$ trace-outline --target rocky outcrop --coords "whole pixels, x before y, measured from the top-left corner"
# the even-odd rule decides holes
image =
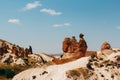
[[[35,65],[33,66],[38,65],[43,65],[44,63],[51,62],[54,58],[43,53],[39,54],[29,54],[28,57],[24,58],[16,56],[15,54],[7,53],[2,56],[0,56],[0,63],[2,64],[6,64],[13,65],[13,64],[25,66],[23,65],[30,65],[28,66]]]
[[[37,54],[33,54],[32,49],[32,48],[30,45],[29,48],[25,48],[25,49],[17,45],[11,43],[4,40],[0,39],[0,63],[5,64],[9,64],[10,65],[14,64],[21,65],[42,65],[47,62],[52,61],[54,58],[53,57],[48,55],[44,53]]]
[[[97,58],[97,51],[86,51],[85,55],[86,57],[91,56],[96,56]]]
[[[28,54],[33,54],[32,49],[32,47],[30,45],[29,48],[25,48],[25,49],[17,45],[11,43],[4,40],[0,39],[0,54],[1,56],[7,53],[15,54],[17,57],[28,57]]]
[[[41,53],[37,55],[41,56],[44,61],[45,62],[49,62],[54,60],[54,57],[49,55],[45,53]]]
[[[113,50],[111,46],[108,42],[104,42],[101,46],[100,52],[99,56],[100,56],[105,59],[106,57],[107,59],[107,55],[108,56],[114,52],[117,52],[117,50]]]
[[[88,57],[83,57],[68,63],[56,65],[55,64],[47,67],[35,68],[29,69],[20,73],[15,76],[14,77],[12,80],[120,80],[120,65],[119,60],[120,52],[116,51],[118,52],[113,52],[112,54],[108,55],[107,55],[105,59],[100,55],[97,56],[99,57],[94,56]]]
[[[81,53],[85,54],[87,50],[87,44],[83,37],[85,35],[81,34],[79,35],[80,39],[78,45],[78,52],[83,52]],[[76,51],[77,53],[77,50]]]
[[[62,48],[63,52],[68,52],[68,49],[70,46],[71,45],[70,38],[65,38],[63,42]]]
[[[111,45],[107,42],[104,42],[101,46],[101,52],[105,51],[106,50],[112,50],[112,49]]]
[[[74,35],[72,38],[65,38],[63,42],[62,48],[64,53],[63,54],[63,58],[67,58],[76,57],[74,56],[78,57],[82,57],[86,55],[85,54],[87,50],[87,44],[83,37],[84,35],[82,33],[79,35],[80,39],[78,43],[76,39]],[[77,54],[78,56],[76,56]]]
[[[67,79],[65,80],[97,80],[98,78],[95,72],[91,70],[87,69],[89,68],[81,67],[83,68],[78,68],[71,70],[66,71],[66,72]]]
[[[0,62],[4,64],[5,63],[10,65],[14,64],[21,65],[26,65],[25,61],[23,60],[25,59],[19,58],[15,55],[10,53],[7,53],[2,56],[1,57]]]

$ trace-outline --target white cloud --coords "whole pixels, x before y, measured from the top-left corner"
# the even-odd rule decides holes
[[[65,23],[63,24],[55,24],[52,26],[56,28],[60,27],[64,27],[71,26],[71,24],[69,23]]]
[[[63,13],[59,12],[58,12],[52,9],[48,9],[44,8],[40,10],[40,12],[44,12],[49,14],[53,16],[57,15],[61,15]]]
[[[69,23],[64,23],[64,26],[71,26],[71,24]]]
[[[30,3],[26,4],[24,8],[22,9],[23,11],[30,10],[36,8],[40,6],[42,6],[42,3],[41,5],[39,1],[35,1],[34,3]]]
[[[20,20],[18,19],[9,19],[8,22],[11,23],[16,24],[20,24]]]
[[[62,27],[64,25],[59,24],[55,24],[52,26],[57,28],[58,27]]]

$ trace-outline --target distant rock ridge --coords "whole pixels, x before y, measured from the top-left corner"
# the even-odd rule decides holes
[[[33,55],[32,48],[30,45],[29,48],[25,48],[25,49],[21,47],[18,45],[13,44],[7,41],[0,39],[0,63],[5,64],[14,65],[12,64],[21,65],[42,65],[47,62],[51,61],[55,58],[44,53],[36,54],[34,53]]]
[[[15,54],[7,53],[1,56],[0,57],[0,63],[2,64],[15,65],[13,64],[18,65],[27,66],[25,65],[30,66],[40,66],[48,62],[50,62],[55,58],[53,57],[52,57],[43,53],[37,54],[29,54],[28,57],[22,58],[24,57],[17,57]]]
[[[21,47],[18,45],[13,44],[7,41],[0,39],[0,55],[2,55],[8,53],[14,54],[18,57],[28,57],[28,54],[32,54],[33,52],[32,51],[32,47],[30,45],[29,48],[25,48],[25,49],[22,47]]]

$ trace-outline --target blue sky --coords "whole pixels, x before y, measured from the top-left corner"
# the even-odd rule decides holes
[[[11,42],[19,45],[23,47],[28,47],[30,44],[33,48],[33,52],[45,52],[50,54],[53,53],[62,53],[62,41],[63,41],[65,37],[69,37],[76,36],[77,40],[79,40],[79,34],[82,33],[85,35],[85,39],[87,42],[88,46],[88,50],[100,50],[100,46],[104,41],[108,41],[111,45],[112,47],[116,48],[120,48],[120,36],[119,38],[120,32],[120,0],[0,0],[0,38]]]

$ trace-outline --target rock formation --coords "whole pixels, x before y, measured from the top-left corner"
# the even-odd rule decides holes
[[[62,48],[63,50],[63,52],[68,52],[68,49],[71,44],[70,38],[65,38],[63,42]]]
[[[29,48],[25,48],[25,49],[17,45],[11,43],[4,40],[1,40],[0,38],[0,63],[3,64],[7,64],[12,65],[16,64],[17,65],[23,65],[21,66],[28,65],[41,65],[45,63],[53,60],[55,58],[44,53],[38,54],[33,54],[32,50],[32,46],[29,46]]]
[[[78,45],[78,49],[76,49],[76,52],[80,52],[84,54],[86,53],[87,49],[87,44],[83,37],[84,35],[82,33],[79,35],[80,39]]]
[[[20,73],[15,76],[14,77],[12,80],[120,80],[120,66],[119,59],[120,61],[119,55],[120,57],[120,52],[115,52],[113,53],[109,55],[108,54],[104,60],[101,55],[98,55],[98,58],[94,56],[92,56],[80,58],[74,61],[64,64],[55,65],[55,64],[49,66],[33,68],[26,70]]]
[[[92,56],[92,55],[97,57],[97,51],[86,51],[85,57]]]
[[[97,80],[98,78],[95,72],[91,70],[90,70],[87,68],[81,67],[83,68],[78,68],[71,70],[66,71],[66,72],[67,79],[65,80]]]
[[[108,42],[104,42],[101,47],[101,52],[105,50],[112,50],[111,46]]]
[[[75,57],[75,55],[77,59],[79,55],[79,57],[81,57],[85,56],[85,54],[87,50],[87,44],[83,37],[84,35],[82,33],[79,35],[80,39],[78,43],[76,39],[74,35],[72,38],[65,38],[63,42],[62,48],[64,53],[63,54],[63,58]]]
[[[108,42],[104,42],[101,47],[101,51],[100,56],[101,54],[104,58],[105,57],[108,55],[112,54],[112,53],[116,51],[111,49],[113,48],[111,46]],[[103,54],[104,54],[105,55],[103,55]]]
[[[33,46],[29,46],[29,48],[25,48],[25,49],[19,46],[8,42],[4,40],[0,39],[0,56],[1,56],[7,53],[15,54],[17,57],[28,57],[28,54],[33,54],[32,47]]]

